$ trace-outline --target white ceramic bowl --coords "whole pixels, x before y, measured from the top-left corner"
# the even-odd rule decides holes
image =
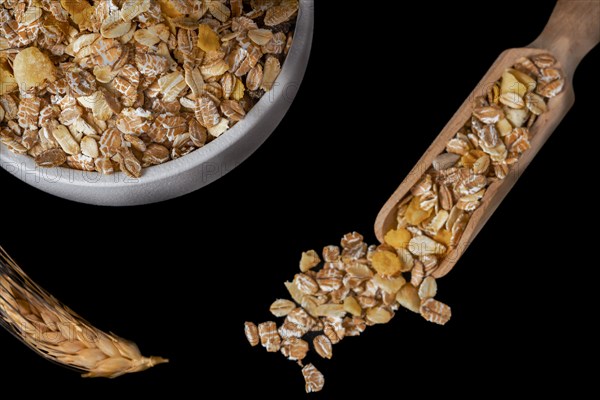
[[[207,145],[181,158],[156,166],[144,169],[142,177],[138,179],[133,179],[120,172],[107,177],[95,172],[86,172],[65,168],[44,169],[37,166],[31,157],[15,155],[0,144],[0,166],[26,183],[51,194],[70,200],[96,205],[125,206],[146,204],[171,199],[194,191],[218,179],[237,166],[253,153],[275,129],[284,117],[297,93],[308,63],[312,42],[314,22],[314,0],[300,0],[300,9],[293,44],[272,90],[266,94],[240,122],[220,137]]]

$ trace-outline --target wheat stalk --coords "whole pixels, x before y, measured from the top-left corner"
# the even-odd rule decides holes
[[[113,334],[106,333],[94,327],[56,299],[28,277],[0,246],[0,324],[29,347],[45,358],[83,372],[83,377],[106,377],[113,378],[129,373],[142,371],[169,360],[158,357],[143,357],[136,345]]]

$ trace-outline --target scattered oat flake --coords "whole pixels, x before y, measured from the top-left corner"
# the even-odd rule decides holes
[[[420,312],[423,317],[427,320],[435,323],[441,325],[445,325],[449,320],[451,316],[451,311],[450,307],[445,304],[438,301],[432,298],[429,298],[423,302],[420,308]]]
[[[304,377],[306,385],[305,386],[306,393],[317,392],[321,391],[324,385],[325,380],[323,374],[312,365],[314,364],[308,364],[302,369],[302,373]]]
[[[253,323],[251,322],[245,322],[244,325],[244,329],[246,337],[251,346],[257,346],[260,342],[260,340],[257,326]]]

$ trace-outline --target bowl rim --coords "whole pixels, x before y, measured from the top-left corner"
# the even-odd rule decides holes
[[[65,167],[43,168],[38,166],[32,157],[11,152],[4,145],[0,145],[0,166],[8,171],[8,167],[17,169],[12,174],[18,173],[30,175],[37,174],[36,181],[40,178],[49,179],[54,183],[61,183],[72,186],[104,188],[117,188],[134,185],[145,185],[170,178],[175,175],[187,172],[218,157],[227,150],[253,131],[255,126],[267,115],[272,105],[276,105],[281,98],[286,96],[286,89],[290,84],[294,84],[295,66],[302,57],[302,47],[311,45],[314,14],[314,0],[299,0],[299,9],[294,34],[294,40],[280,72],[271,90],[265,93],[244,118],[223,134],[206,145],[193,151],[186,155],[159,165],[144,168],[141,178],[133,178],[120,171],[107,176],[95,171],[83,171]]]

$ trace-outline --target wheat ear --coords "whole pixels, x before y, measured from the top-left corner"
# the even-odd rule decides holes
[[[83,377],[104,377],[113,378],[129,373],[142,371],[169,360],[158,357],[143,357],[136,345],[113,334],[106,333],[94,327],[56,299],[28,277],[0,246],[0,324],[29,347],[45,358],[83,372]]]

